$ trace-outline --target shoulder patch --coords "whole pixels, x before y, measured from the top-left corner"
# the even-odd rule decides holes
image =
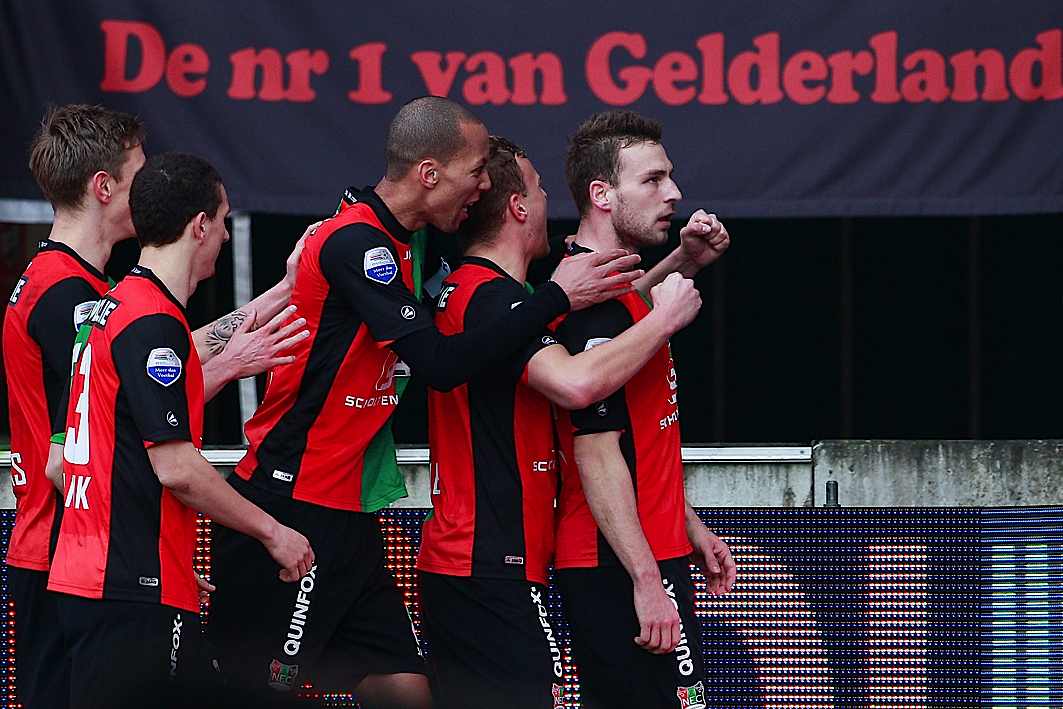
[[[398,274],[398,267],[392,254],[387,247],[375,247],[365,252],[363,262],[365,276],[375,282],[385,285],[390,284]]]
[[[27,277],[24,274],[18,281],[9,298],[9,304],[16,305],[22,290],[28,281]]]
[[[88,317],[88,322],[95,327],[100,328],[106,327],[107,322],[110,316],[121,303],[108,294],[95,303]]]
[[[179,379],[183,370],[182,362],[172,348],[156,348],[151,350],[147,358],[146,369],[148,377],[165,387],[169,386]]]
[[[81,303],[75,306],[73,310],[73,325],[75,332],[79,329],[82,324],[87,321],[98,301],[94,300]]]
[[[587,340],[584,351],[589,351],[595,347],[609,342],[613,338],[591,338]]]

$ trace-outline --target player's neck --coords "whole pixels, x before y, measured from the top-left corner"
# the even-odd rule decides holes
[[[402,182],[392,181],[384,178],[374,187],[374,191],[384,203],[398,222],[406,229],[411,232],[423,228],[427,223],[427,219],[424,215],[419,202],[420,190],[412,190]]]
[[[182,247],[182,243],[179,241],[166,246],[142,248],[138,265],[149,269],[166,287],[177,301],[186,306],[198,282],[193,271],[192,260]]]
[[[637,252],[638,248],[621,242],[607,214],[592,213],[581,219],[575,238],[575,243],[592,250],[600,252],[618,248],[626,249],[633,253]]]
[[[80,212],[72,213],[61,210],[56,213],[48,239],[66,245],[100,272],[104,271],[116,239],[108,237],[101,215],[89,212]]]
[[[519,243],[514,239],[505,238],[501,233],[491,243],[474,245],[466,252],[466,256],[488,259],[497,265],[515,280],[520,283],[525,283],[530,258],[520,247]]]

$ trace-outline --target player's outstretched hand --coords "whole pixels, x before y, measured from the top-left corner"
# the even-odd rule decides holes
[[[699,291],[694,286],[693,280],[684,277],[680,274],[673,272],[660,283],[651,289],[650,293],[654,308],[654,313],[658,313],[668,327],[669,332],[673,334],[685,327],[695,318],[701,307],[702,301]]]
[[[699,208],[690,218],[687,224],[681,229],[680,234],[682,252],[688,261],[698,269],[702,268],[712,263],[720,257],[730,247],[730,237],[725,227],[715,214],[710,214]]]
[[[691,557],[705,576],[709,593],[715,596],[727,593],[731,590],[736,580],[736,566],[729,549],[728,545],[712,532],[703,527],[689,538],[694,548]]]
[[[634,589],[634,598],[636,614],[640,625],[640,635],[634,638],[635,644],[653,654],[665,654],[674,650],[680,640],[680,618],[675,604],[669,599],[659,578],[656,582],[636,583]]]
[[[235,331],[228,345],[221,355],[232,360],[232,365],[237,377],[242,378],[258,374],[276,366],[293,362],[296,356],[287,353],[292,347],[305,340],[311,334],[305,328],[306,321],[303,317],[293,318],[297,307],[289,305],[263,326],[255,328],[254,313],[249,314]]]
[[[640,261],[638,254],[630,254],[621,248],[607,251],[580,254],[562,259],[551,277],[565,292],[570,302],[571,310],[579,310],[624,294],[632,290],[632,283],[645,273],[640,269],[632,270]]]
[[[279,574],[281,580],[287,582],[293,582],[297,581],[307,574],[314,565],[315,557],[309,542],[301,533],[278,523],[276,530],[268,539],[264,541],[264,545],[271,556],[281,567]]]
[[[297,266],[307,238],[311,235],[313,235],[323,222],[323,220],[310,224],[298,240],[293,250],[286,260],[286,271],[284,280],[290,288],[294,288]]]

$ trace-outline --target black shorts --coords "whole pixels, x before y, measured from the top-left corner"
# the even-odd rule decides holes
[[[555,632],[547,618],[545,587],[525,581],[458,577],[420,572],[422,621],[427,644],[429,673],[436,709],[494,709],[502,705],[509,709],[550,709],[561,704],[562,674],[561,651]]]
[[[202,706],[210,691],[206,660],[202,653],[199,614],[159,604],[90,599],[58,593],[57,603],[70,658],[70,705],[72,709],[141,709],[146,706],[178,709],[193,706]]]
[[[611,709],[619,707],[704,709],[707,705],[700,622],[694,613],[694,590],[687,558],[679,558],[659,562],[663,584],[677,605],[682,626],[681,642],[674,651],[666,655],[655,655],[638,647],[633,640],[641,632],[635,611],[633,585],[624,567],[610,567],[558,570],[556,575],[572,637],[574,657],[580,679],[582,707],[586,709]]]
[[[69,704],[70,685],[69,678],[70,665],[64,644],[57,601],[58,595],[47,590],[48,572],[8,566],[8,577],[15,622],[15,682],[18,701],[22,706],[46,709],[65,709]]]
[[[367,675],[426,672],[407,608],[391,574],[385,566],[384,545],[377,517],[371,514],[330,509],[261,491],[233,475],[229,484],[280,522],[307,536],[315,553],[315,567],[296,584],[279,580],[279,567],[257,540],[215,524],[212,581],[215,585],[207,622],[207,634],[221,672],[232,693],[251,697],[286,693],[309,680],[317,690],[352,691]]]

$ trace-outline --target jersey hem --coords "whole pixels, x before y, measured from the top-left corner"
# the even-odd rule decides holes
[[[474,573],[469,569],[462,569],[429,563],[424,564],[418,561],[414,568],[420,571],[447,576],[488,580],[515,581],[545,585],[547,584],[545,571],[541,576],[529,573],[518,576],[506,575],[495,573]]]
[[[48,572],[50,565],[48,561],[42,562],[38,560],[15,556],[8,554],[5,560],[6,565],[28,570]]]
[[[601,566],[623,566],[618,562],[605,564],[595,555],[593,556],[581,556],[555,560],[554,566],[558,569],[569,568],[593,568]],[[678,547],[654,553],[655,561],[662,562],[686,556],[693,552],[693,547],[688,543],[682,547]]]
[[[95,600],[134,602],[168,606],[187,611],[198,613],[200,609],[198,601],[194,603],[186,602],[167,596],[160,598],[145,598],[136,594],[121,592],[109,592],[105,598],[102,589],[88,588],[78,585],[54,581],[49,581],[47,586],[48,590]]]
[[[291,499],[324,507],[344,511],[370,513],[376,512],[386,507],[393,502],[408,496],[408,492],[403,484],[400,493],[398,488],[393,490],[394,495],[388,494],[367,502],[363,504],[360,500],[351,502],[344,500],[337,500],[333,498],[315,497],[300,493],[292,493]],[[251,480],[245,479],[250,484],[254,484]],[[257,486],[260,489],[265,489]]]

